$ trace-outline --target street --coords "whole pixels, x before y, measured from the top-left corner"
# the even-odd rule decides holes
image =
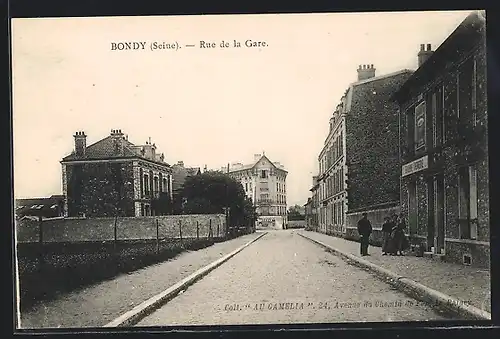
[[[367,272],[348,264],[341,259],[298,235],[293,229],[281,231],[270,231],[263,237],[226,262],[163,306],[139,322],[136,326],[214,325],[261,324],[312,323],[411,321],[443,320],[447,318],[428,306],[406,296]]]

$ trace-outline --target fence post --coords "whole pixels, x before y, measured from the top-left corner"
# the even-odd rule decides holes
[[[156,249],[156,253],[159,254],[159,226],[158,217],[156,220],[156,246],[157,244]]]
[[[209,222],[209,239],[213,238],[212,237],[212,220],[210,217]]]
[[[197,219],[197,224],[196,225],[197,229],[196,230],[197,240],[199,240],[199,222]]]
[[[44,263],[44,254],[43,235],[43,223],[42,218],[43,217],[39,216],[39,260],[39,269],[41,270]]]
[[[219,238],[219,222],[217,225],[217,238]]]
[[[181,220],[179,220],[179,230],[181,245],[182,243],[182,239],[183,241],[182,237],[182,233]]]

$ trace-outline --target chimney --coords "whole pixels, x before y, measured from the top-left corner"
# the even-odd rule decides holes
[[[181,167],[184,167],[184,162],[182,161],[178,161],[178,165]]]
[[[373,64],[369,65],[359,65],[358,70],[357,68],[358,77],[358,81],[364,80],[375,77],[375,69]]]
[[[117,129],[115,130],[111,130],[111,135],[113,142],[113,146],[115,155],[123,155],[123,149],[124,133],[122,133],[121,129]]]
[[[83,131],[79,131],[74,134],[75,145],[75,152],[76,156],[81,157],[85,156],[86,146],[86,136],[84,132]]]
[[[434,52],[433,50],[432,52],[431,44],[427,44],[427,46],[424,45],[426,44],[421,44],[420,46],[420,50],[418,54],[418,67],[422,67],[420,66],[425,63],[432,55]]]
[[[207,172],[207,166],[205,163],[204,170],[203,172],[205,172],[203,173]]]
[[[256,162],[261,158],[261,154],[254,154],[254,162]]]

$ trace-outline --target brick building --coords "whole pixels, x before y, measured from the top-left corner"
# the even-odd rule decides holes
[[[97,217],[118,215],[123,216],[144,216],[157,214],[151,204],[162,195],[172,198],[172,178],[171,167],[164,160],[164,155],[156,152],[156,145],[150,141],[142,145],[136,145],[128,141],[128,137],[119,130],[112,130],[109,136],[91,145],[86,146],[86,136],[84,132],[78,132],[74,135],[75,149],[71,154],[61,160],[62,169],[63,192],[65,199],[65,216],[78,216]]]
[[[346,91],[331,117],[329,133],[318,159],[319,163],[318,191],[319,197],[319,232],[350,238],[355,229],[355,222],[348,218],[348,214],[372,211],[377,209],[397,206],[399,202],[399,182],[398,121],[397,117],[398,105],[390,100],[395,91],[407,80],[413,71],[404,70],[380,76],[375,75],[374,65],[363,65],[358,68],[358,81],[351,84]]]
[[[447,260],[487,267],[489,266],[489,211],[487,125],[485,19],[481,12],[472,12],[433,53],[430,45],[422,45],[418,56],[419,67],[401,88],[394,97],[400,105],[401,181],[401,208],[408,221],[410,237],[413,243],[423,244],[429,255],[442,256]]]

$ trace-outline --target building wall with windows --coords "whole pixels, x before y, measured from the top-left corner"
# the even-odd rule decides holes
[[[413,244],[422,244],[430,255],[441,256],[450,261],[484,267],[489,267],[489,197],[487,127],[485,23],[481,12],[474,12],[466,18],[448,38],[419,68],[397,93],[396,98],[400,104],[401,182],[401,210],[408,220],[410,238]]]
[[[345,232],[345,202],[346,200],[345,189],[345,117],[342,102],[337,107],[330,119],[329,133],[325,141],[325,144],[319,155],[319,184],[320,188],[319,197],[319,231],[328,234],[340,235]]]
[[[144,145],[136,145],[128,141],[128,137],[119,130],[112,130],[109,136],[87,147],[85,132],[78,132],[74,135],[75,143],[75,150],[61,161],[64,202],[64,215],[72,217],[81,216],[91,217],[122,216],[148,216],[157,214],[152,205],[153,201],[160,198],[160,194],[164,193],[171,198],[172,186],[171,167],[164,160],[164,155],[156,153],[156,146],[149,141]]]
[[[272,162],[264,155],[254,154],[254,163],[248,165],[244,165],[240,163],[234,163],[229,169],[229,175],[241,183],[246,194],[252,201],[256,207],[256,211],[259,216],[258,222],[265,224],[273,224],[272,228],[282,228],[286,225],[287,207],[287,202],[286,197],[287,193],[286,180],[288,174],[283,165],[278,162]]]

